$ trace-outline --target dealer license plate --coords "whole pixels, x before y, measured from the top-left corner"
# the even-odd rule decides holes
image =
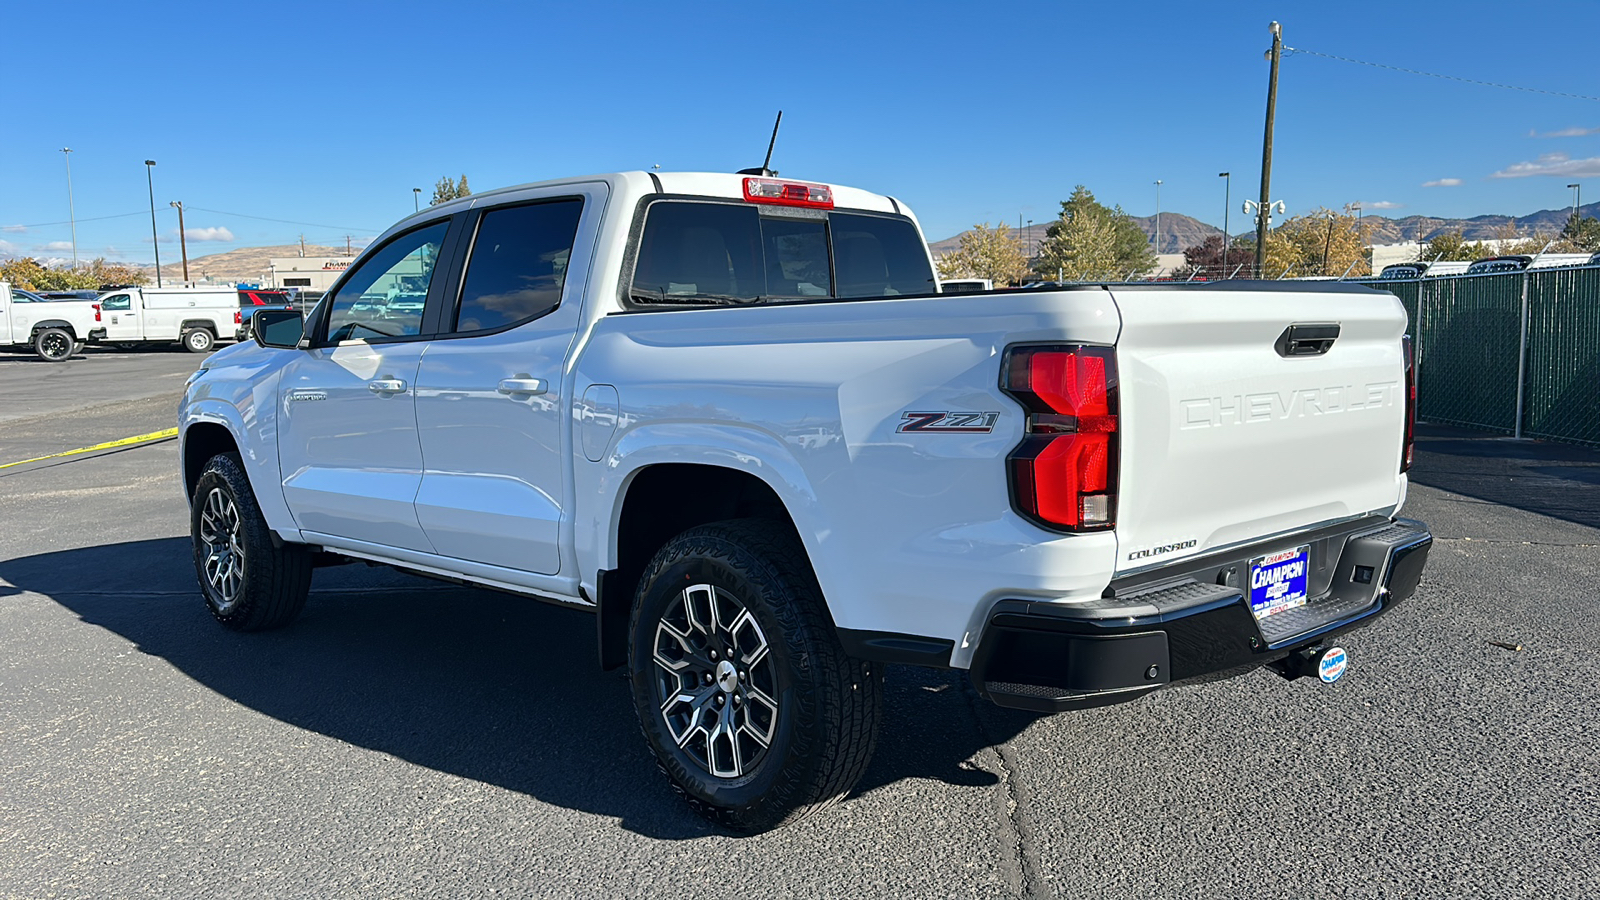
[[[1306,604],[1308,596],[1309,546],[1296,548],[1252,559],[1250,565],[1250,583],[1249,600],[1252,613],[1259,620]]]

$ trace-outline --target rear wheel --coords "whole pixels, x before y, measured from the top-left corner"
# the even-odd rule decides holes
[[[52,362],[59,362],[68,359],[73,353],[76,343],[72,335],[63,328],[47,328],[40,331],[34,338],[34,350],[41,360]]]
[[[309,548],[299,544],[275,543],[261,514],[238,456],[231,453],[218,455],[209,460],[198,481],[191,502],[191,535],[197,578],[209,610],[218,621],[229,628],[242,631],[264,630],[284,626],[300,614],[309,591],[313,557]]]
[[[764,831],[795,820],[844,797],[864,773],[875,743],[881,707],[882,673],[876,665],[849,657],[839,642],[803,550],[787,529],[767,520],[739,520],[698,527],[675,537],[656,555],[640,582],[631,623],[630,675],[639,724],[665,775],[698,812],[722,826],[742,832]]]
[[[211,350],[215,342],[215,338],[211,331],[205,328],[195,328],[183,334],[183,343],[188,352],[199,353],[204,353]]]

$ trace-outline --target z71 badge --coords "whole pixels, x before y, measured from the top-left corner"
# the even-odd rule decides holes
[[[902,421],[897,429],[898,433],[991,433],[999,416],[999,412],[931,412],[904,412]]]

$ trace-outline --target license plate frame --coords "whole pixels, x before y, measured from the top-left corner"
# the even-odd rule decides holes
[[[1253,558],[1249,562],[1249,585],[1247,600],[1252,615],[1258,622],[1278,614],[1306,605],[1309,599],[1310,545],[1299,546]]]

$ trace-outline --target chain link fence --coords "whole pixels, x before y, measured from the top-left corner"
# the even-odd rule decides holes
[[[1600,267],[1537,270],[1491,275],[1461,275],[1408,280],[1360,280],[1364,284],[1396,294],[1408,313],[1418,366],[1418,415],[1428,421],[1579,444],[1600,445]]]

